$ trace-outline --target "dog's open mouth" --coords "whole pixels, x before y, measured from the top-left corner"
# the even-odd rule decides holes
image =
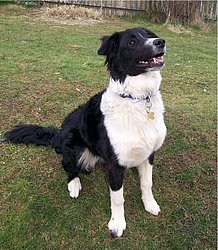
[[[163,57],[164,53],[160,53],[156,55],[148,60],[140,60],[136,62],[136,66],[142,68],[160,68],[164,65],[164,61]]]

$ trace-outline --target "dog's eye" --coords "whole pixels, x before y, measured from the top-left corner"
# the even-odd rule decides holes
[[[134,45],[135,43],[136,45],[136,40],[130,40],[129,43],[130,46]]]

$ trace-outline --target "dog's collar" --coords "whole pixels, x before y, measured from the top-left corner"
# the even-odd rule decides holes
[[[118,95],[122,98],[127,98],[131,100],[133,100],[133,102],[144,101],[145,101],[145,105],[147,114],[147,119],[149,120],[153,120],[155,119],[155,115],[154,111],[151,111],[152,107],[151,97],[155,95],[155,94],[150,93],[147,95],[135,97],[128,93],[122,93]]]
[[[149,95],[138,96],[136,97],[128,93],[122,93],[118,95],[123,98],[127,98],[135,101],[147,101],[145,102],[149,103],[152,96],[154,96],[154,94],[150,93],[147,94]]]

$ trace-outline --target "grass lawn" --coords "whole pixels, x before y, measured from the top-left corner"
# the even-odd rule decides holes
[[[60,164],[60,158],[49,148],[22,145],[0,144],[0,250],[13,249],[53,249],[132,249],[156,249],[216,249],[216,35],[213,31],[205,33],[198,30],[180,33],[176,33],[160,25],[156,25],[140,20],[113,19],[88,25],[66,25],[48,21],[39,18],[38,10],[20,7],[0,6],[0,115],[1,119],[0,134],[18,123],[33,123],[59,126],[67,114],[94,94],[108,85],[108,74],[103,64],[104,58],[97,55],[101,36],[130,27],[141,26],[149,28],[166,39],[168,52],[165,57],[166,65],[162,72],[163,80],[161,88],[165,104],[168,133],[166,143],[157,153],[154,170],[154,194],[163,211],[157,218],[144,211],[140,196],[140,191],[137,171],[133,169],[127,172],[124,184],[125,205],[127,228],[121,239],[111,239],[107,227],[110,214],[109,195],[106,174],[103,168],[99,167],[90,175],[81,175],[83,189],[80,196],[77,200],[70,199],[67,190],[66,176]]]

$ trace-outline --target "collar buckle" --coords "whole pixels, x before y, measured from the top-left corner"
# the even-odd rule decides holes
[[[122,93],[118,95],[123,98],[125,98],[132,99],[130,100],[137,101],[147,101],[145,102],[150,103],[151,99],[152,96],[154,96],[150,93],[147,95],[135,97],[132,95],[128,93]]]

